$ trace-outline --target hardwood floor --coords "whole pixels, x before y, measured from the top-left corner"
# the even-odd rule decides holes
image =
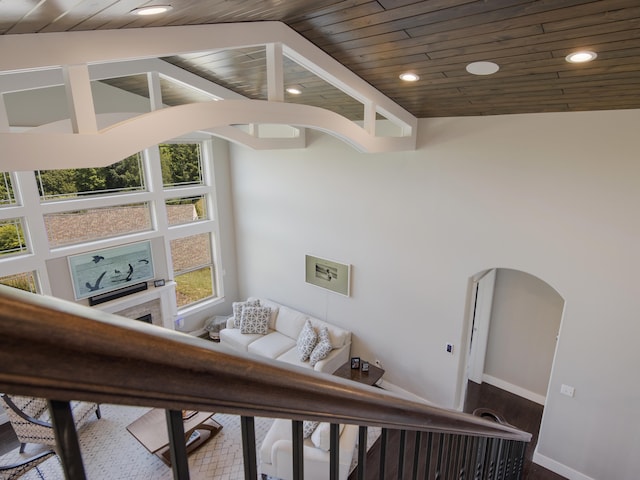
[[[565,478],[531,462],[537,442],[540,424],[543,410],[542,406],[487,384],[479,385],[469,381],[464,411],[471,414],[476,408],[487,408],[502,415],[508,423],[532,434],[532,440],[525,452],[525,456],[523,480],[561,480]],[[368,451],[366,466],[365,480],[375,480],[379,478],[380,440]],[[393,459],[386,465],[385,478],[398,478],[398,464],[397,459]],[[387,451],[398,451],[399,437],[398,432],[390,432],[387,444]],[[413,459],[406,455],[404,462],[406,466],[403,478],[411,478]],[[412,452],[415,439],[415,434],[407,433],[406,452]],[[357,469],[350,475],[349,480],[357,480]],[[422,473],[418,478],[424,477]],[[445,476],[442,480],[448,480]]]

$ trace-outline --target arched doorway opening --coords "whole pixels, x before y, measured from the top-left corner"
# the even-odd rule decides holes
[[[503,268],[496,268],[480,272],[472,277],[468,305],[468,344],[466,369],[462,379],[462,409],[469,413],[479,408],[495,411],[503,416],[506,421],[533,434],[532,442],[525,457],[530,460],[536,445],[559,335],[565,300],[554,288],[540,278],[522,271]]]

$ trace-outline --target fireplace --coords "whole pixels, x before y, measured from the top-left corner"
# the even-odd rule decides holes
[[[115,314],[136,320],[138,320],[157,325],[162,326],[162,315],[160,301],[159,299],[155,299],[118,311],[114,312]]]
[[[136,318],[136,320],[151,324],[153,323],[152,320],[152,315],[149,313]]]
[[[111,313],[132,319],[145,321],[154,325],[172,329],[174,328],[173,321],[177,313],[177,309],[175,295],[175,282],[169,281],[164,285],[155,287],[123,297],[100,304],[93,307]]]

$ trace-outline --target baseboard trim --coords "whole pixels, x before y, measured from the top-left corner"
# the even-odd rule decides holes
[[[594,479],[575,470],[557,461],[538,453],[537,448],[533,455],[533,462],[549,470],[570,480],[594,480]]]
[[[545,405],[546,397],[497,378],[487,374],[483,374],[482,378],[483,382],[490,384],[496,387],[514,394],[544,406]]]

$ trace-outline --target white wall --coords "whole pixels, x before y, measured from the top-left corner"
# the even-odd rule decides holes
[[[420,122],[419,147],[415,152],[361,155],[330,136],[311,134],[307,150],[259,152],[232,146],[232,175],[240,294],[270,297],[351,329],[354,333],[353,354],[382,360],[388,381],[444,406],[454,407],[458,400],[464,348],[456,348],[452,356],[444,351],[446,341],[459,345],[466,337],[464,308],[470,275],[487,268],[500,267],[521,270],[545,280],[565,298],[566,308],[538,448],[539,455],[585,479],[640,478],[640,431],[635,420],[640,408],[640,383],[633,381],[640,356],[636,344],[639,335],[637,278],[640,262],[637,247],[640,236],[640,164],[639,110],[466,118],[425,119]],[[308,253],[353,264],[352,298],[340,297],[304,283],[304,255]],[[558,393],[563,382],[575,387],[575,398]]]
[[[508,269],[497,269],[485,363],[485,375],[489,375],[492,379],[485,380],[507,390],[543,404],[546,396],[556,345],[556,338],[559,332],[564,302],[560,295],[547,284],[534,276],[519,271]]]

